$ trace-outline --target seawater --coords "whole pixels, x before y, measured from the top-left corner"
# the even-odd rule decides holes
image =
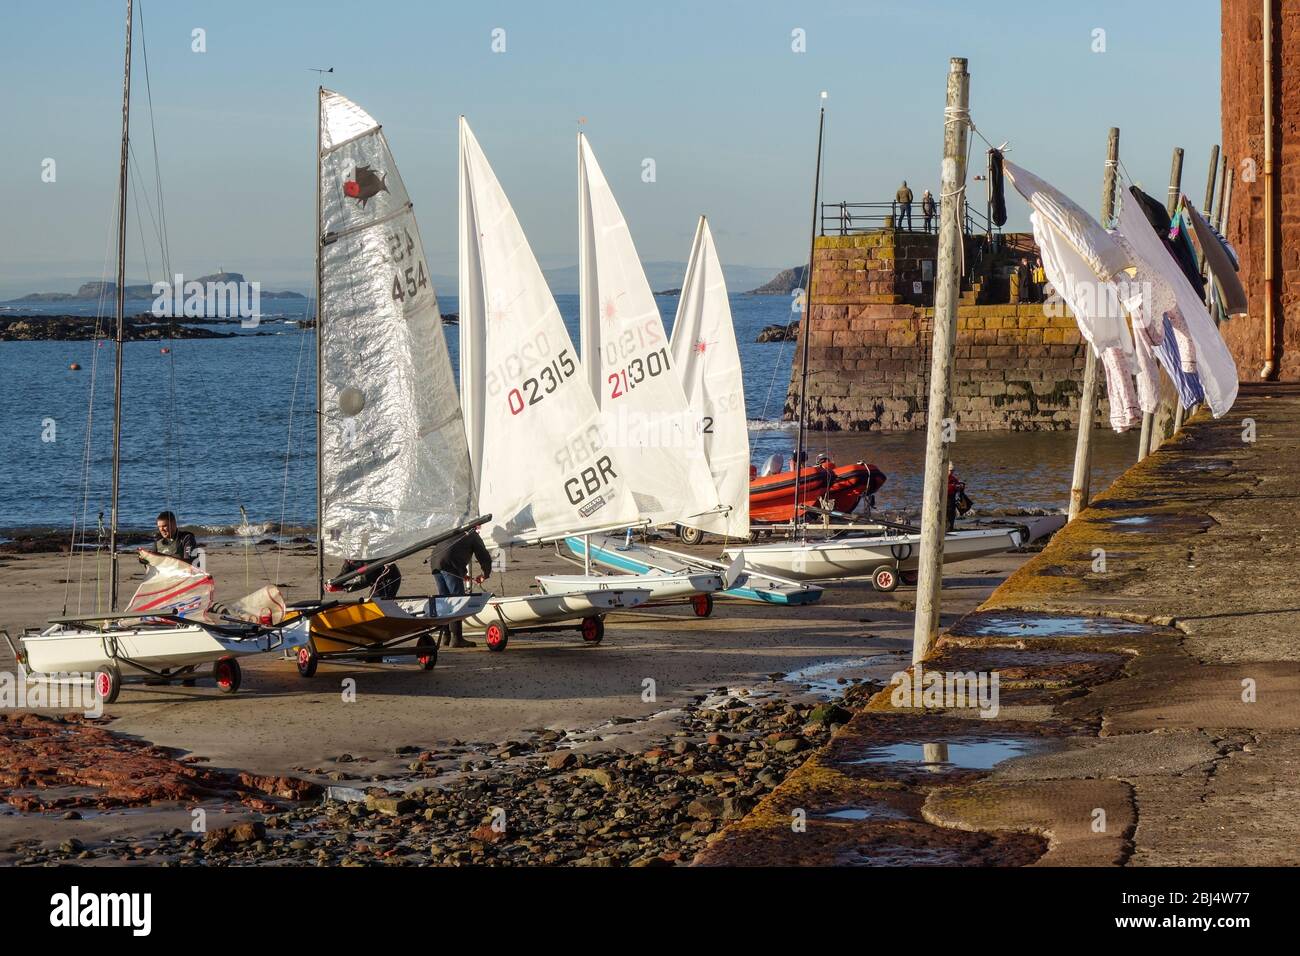
[[[224,323],[211,328],[236,333],[232,338],[128,343],[124,349],[121,522],[124,527],[148,528],[159,509],[175,510],[184,523],[222,529],[241,524],[241,504],[252,523],[309,527],[315,522],[315,333],[295,327],[311,308],[305,299],[265,301],[262,323],[255,331]],[[82,342],[0,342],[0,483],[0,529],[71,526],[73,520],[91,527],[110,501],[113,344]],[[1067,499],[1074,440],[1073,433],[960,433],[952,449],[954,462],[979,510],[1061,507]],[[775,451],[788,456],[796,438],[793,424],[780,422],[796,343],[755,343],[762,327],[793,321],[789,297],[733,294],[730,299],[744,373],[752,459],[757,465]],[[883,469],[890,478],[877,499],[880,508],[906,511],[920,499],[924,433],[812,433],[807,442],[812,455],[825,451],[841,462],[863,459]],[[1094,439],[1094,489],[1104,488],[1129,461],[1135,440],[1098,431]],[[7,304],[9,313],[93,314],[93,308],[80,303]],[[561,294],[555,298],[577,345],[578,296]],[[656,298],[669,329],[679,300],[670,295]],[[458,364],[458,327],[443,327],[454,367]],[[457,312],[457,299],[440,295],[441,312]],[[147,311],[150,302],[127,303],[130,313]],[[88,411],[94,412],[87,449]]]

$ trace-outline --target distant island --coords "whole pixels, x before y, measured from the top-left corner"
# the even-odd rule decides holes
[[[675,288],[654,292],[653,294],[657,296],[679,296],[681,292],[681,288]]]
[[[765,284],[751,290],[748,294],[763,295],[787,295],[797,289],[803,288],[803,277],[807,266],[797,266],[783,270]]]
[[[62,315],[18,315],[14,316],[0,316],[0,341],[53,341],[112,340],[115,332],[115,322],[111,319],[97,320],[93,317]],[[123,341],[152,341],[172,339],[216,339],[233,337],[238,334],[181,324],[173,320],[159,320],[147,312],[139,315],[123,317]],[[255,332],[250,334],[275,334],[268,332]]]
[[[92,301],[115,296],[117,289],[116,283],[111,281],[91,281],[82,284],[75,293],[51,292],[32,293],[8,301],[12,303],[39,303]],[[243,274],[223,271],[189,280],[205,286],[209,283],[242,283],[247,281]],[[152,299],[156,297],[151,283],[124,286],[124,298],[133,300]],[[266,299],[307,299],[303,294],[291,291],[259,291],[260,297]]]

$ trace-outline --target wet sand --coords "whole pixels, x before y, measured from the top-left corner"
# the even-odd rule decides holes
[[[819,603],[801,608],[778,608],[746,602],[719,601],[711,618],[699,619],[685,606],[609,617],[603,644],[586,647],[575,632],[513,636],[504,653],[490,653],[483,647],[441,651],[436,669],[425,673],[408,660],[381,664],[322,664],[315,678],[300,678],[293,664],[271,655],[243,660],[244,685],[235,696],[220,695],[208,679],[195,687],[126,685],[117,703],[107,708],[108,729],[206,758],[205,766],[293,776],[324,782],[342,753],[363,759],[371,777],[400,772],[411,759],[396,754],[397,748],[446,748],[453,740],[490,748],[544,730],[575,731],[606,728],[590,735],[585,746],[636,749],[674,733],[672,718],[643,719],[686,704],[719,687],[749,687],[778,675],[793,674],[784,686],[793,697],[810,690],[829,698],[841,679],[882,679],[905,666],[910,652],[913,590],[905,586],[891,594],[877,593],[864,581],[828,588]],[[14,634],[59,613],[70,587],[69,612],[75,611],[79,559],[50,554],[0,558],[0,624]],[[255,553],[236,547],[213,549],[208,562],[221,597],[238,595],[275,580],[291,601],[315,595],[315,557],[310,545],[281,551],[266,546]],[[945,625],[975,606],[1029,556],[1009,554],[951,565],[945,569]],[[53,814],[0,817],[0,851],[18,839],[62,840],[73,826],[85,841],[94,821],[63,821]],[[573,570],[550,549],[530,548],[510,553],[506,573],[489,580],[500,593],[519,593],[542,571]],[[402,562],[403,594],[422,593],[430,580],[428,568],[415,558]],[[88,556],[83,563],[83,610],[93,606],[94,562]],[[132,560],[124,561],[123,599],[137,586],[141,573]],[[355,680],[355,702],[344,702],[344,681]],[[0,668],[15,669],[8,647],[2,647]],[[647,679],[654,682],[654,699],[646,699]],[[713,555],[717,548],[704,545],[698,552]]]

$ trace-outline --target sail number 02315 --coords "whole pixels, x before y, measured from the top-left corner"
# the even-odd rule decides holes
[[[518,415],[525,407],[537,404],[543,400],[546,396],[555,392],[561,384],[575,373],[577,366],[568,349],[562,349],[556,359],[541,368],[537,375],[524,379],[519,388],[511,388],[507,394],[508,404],[512,415]]]
[[[607,383],[611,385],[610,399],[619,398],[633,390],[637,385],[649,378],[661,375],[671,367],[667,347],[647,354],[644,358],[638,357],[629,362],[626,368],[607,375]]]

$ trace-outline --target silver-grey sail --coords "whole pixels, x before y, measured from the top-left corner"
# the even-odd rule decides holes
[[[340,93],[322,90],[320,154],[321,299],[319,313],[321,396],[321,529],[327,554],[353,559],[382,557],[455,525],[476,513],[462,418],[438,306],[411,203],[379,123]]]

